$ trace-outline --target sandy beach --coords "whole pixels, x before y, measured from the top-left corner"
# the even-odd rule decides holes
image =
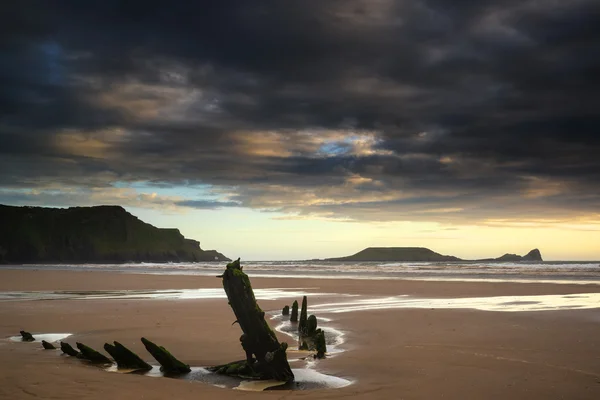
[[[244,392],[216,387],[205,383],[107,372],[74,359],[59,356],[57,352],[42,350],[40,344],[12,342],[6,339],[24,329],[34,333],[66,332],[73,333],[68,342],[80,341],[100,349],[105,342],[118,340],[151,361],[138,339],[142,336],[152,339],[192,366],[207,366],[244,358],[239,342],[240,330],[226,301],[222,299],[125,299],[13,300],[0,302],[0,399],[101,399],[296,398],[333,399],[350,397],[384,399],[600,399],[600,313],[598,309],[508,312],[444,308],[405,308],[319,313],[319,305],[358,298],[367,299],[406,295],[426,299],[476,298],[498,296],[566,295],[576,299],[579,293],[600,293],[600,286],[560,284],[360,280],[252,278],[253,288],[300,288],[309,293],[309,307],[317,316],[331,318],[329,325],[343,332],[342,352],[314,364],[315,370],[354,381],[345,388],[301,391]],[[79,291],[220,288],[220,280],[211,277],[163,275],[144,275],[91,272],[0,270],[0,291]],[[279,310],[294,299],[258,300],[264,311]],[[291,342],[289,337],[279,333],[279,340]]]

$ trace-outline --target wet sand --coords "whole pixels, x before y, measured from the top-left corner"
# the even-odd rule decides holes
[[[600,309],[529,312],[504,312],[463,309],[392,309],[338,313],[315,313],[333,320],[327,324],[344,332],[343,352],[314,364],[317,371],[353,380],[353,384],[345,388],[308,391],[250,393],[215,387],[207,384],[170,379],[108,373],[74,359],[59,356],[56,352],[42,350],[39,344],[11,342],[5,339],[23,329],[33,332],[74,332],[67,342],[80,341],[100,349],[105,341],[118,340],[151,362],[138,338],[144,336],[164,346],[191,366],[207,366],[243,358],[239,341],[240,331],[237,325],[231,326],[233,315],[225,299],[153,300],[120,299],[102,300],[0,301],[0,382],[0,399],[52,398],[57,399],[109,399],[288,398],[333,399],[346,397],[392,399],[508,399],[600,399]],[[382,296],[412,295],[422,298],[439,298],[599,293],[600,285],[582,285],[346,280],[255,278],[251,277],[254,288],[303,288],[308,292]],[[208,277],[121,274],[96,272],[35,271],[1,270],[0,291],[68,291],[154,289],[219,288],[220,280]],[[264,310],[280,310],[290,299],[260,300]],[[332,297],[309,296],[309,306],[332,302]],[[279,334],[280,340],[290,341],[286,335]]]

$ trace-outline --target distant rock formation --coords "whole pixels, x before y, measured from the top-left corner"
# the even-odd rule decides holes
[[[463,261],[502,262],[512,262],[527,261],[532,262],[543,261],[540,251],[537,249],[531,250],[526,256],[521,256],[514,254],[506,254],[498,258],[494,258],[477,260],[464,260],[454,256],[443,255],[426,248],[418,247],[369,247],[351,256],[325,259],[324,261],[351,261],[355,262],[366,261],[389,262],[440,262]]]
[[[400,261],[413,262],[456,261],[460,261],[460,259],[452,256],[442,255],[426,248],[418,247],[369,247],[353,255],[345,257],[327,259],[324,261]]]
[[[537,249],[533,249],[528,253],[524,256],[520,256],[515,254],[505,254],[498,258],[485,259],[479,260],[475,261],[496,262],[515,262],[528,261],[532,262],[543,261],[540,251]]]
[[[541,253],[537,248],[530,251],[530,252],[521,258],[521,261],[543,261],[541,254]]]
[[[17,207],[0,205],[0,263],[40,263],[44,262],[71,263],[172,262],[229,261],[231,260],[215,250],[202,250],[198,241],[184,238],[178,229],[163,229],[155,227],[140,220],[119,206],[74,207],[68,208]]]

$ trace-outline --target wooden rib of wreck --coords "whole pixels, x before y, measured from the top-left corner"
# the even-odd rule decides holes
[[[145,338],[142,337],[141,340],[148,352],[158,361],[161,366],[161,371],[168,374],[183,374],[188,373],[192,370],[188,365],[182,362],[176,358],[168,351],[163,347],[159,346]]]
[[[321,329],[317,329],[315,333],[315,348],[317,352],[315,356],[317,358],[325,358],[325,357],[327,350],[324,331]]]
[[[82,355],[69,344],[66,342],[60,342],[60,347],[63,353],[67,354],[67,355],[75,357],[82,358]]]
[[[290,312],[290,308],[287,304],[282,310],[282,315],[284,316],[288,316]]]
[[[307,319],[302,330],[299,325],[299,350],[307,350],[316,351],[315,358],[324,358],[327,350],[324,331],[321,329],[317,329],[318,322],[316,316],[310,315]],[[303,300],[303,311],[307,302],[305,297]]]
[[[26,342],[30,342],[35,341],[35,339],[30,332],[25,331],[21,330],[20,332],[21,338],[22,336],[22,341]]]
[[[317,319],[315,315],[311,315],[307,318],[306,329],[306,335],[310,336],[314,335],[317,329]]]
[[[302,304],[299,322],[298,326],[298,330],[301,335],[306,335],[307,331],[307,296],[303,296]]]
[[[228,297],[229,303],[243,332],[240,341],[246,354],[246,360],[239,361],[211,368],[214,372],[247,378],[260,379],[274,379],[279,381],[290,382],[294,380],[294,376],[288,362],[286,353],[287,343],[279,343],[275,334],[265,319],[265,314],[257,303],[248,276],[243,272],[239,259],[227,265],[222,277],[223,286]]]
[[[143,360],[136,354],[126,347],[120,343],[114,340],[113,345],[105,343],[104,347],[105,351],[111,355],[117,364],[118,368],[126,369],[143,370],[149,370],[153,367],[147,363]]]
[[[291,322],[298,322],[298,303],[296,300],[293,302],[292,309],[290,319]]]
[[[53,344],[48,342],[44,340],[41,341],[41,342],[44,349],[49,350],[56,350],[56,348]]]
[[[80,358],[82,358],[94,363],[112,363],[112,361],[108,358],[102,354],[88,346],[79,342],[76,342],[76,347],[80,350],[81,354]]]

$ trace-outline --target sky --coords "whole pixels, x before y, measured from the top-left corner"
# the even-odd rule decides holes
[[[101,2],[21,0],[0,4],[0,204],[59,207],[117,204],[157,227],[178,227],[185,236],[199,240],[202,247],[247,260],[320,258],[349,255],[369,246],[420,246],[465,258],[489,257],[539,248],[546,259],[600,260],[600,31],[600,3],[596,0],[487,0],[473,1],[411,0],[164,1],[106,0]]]

